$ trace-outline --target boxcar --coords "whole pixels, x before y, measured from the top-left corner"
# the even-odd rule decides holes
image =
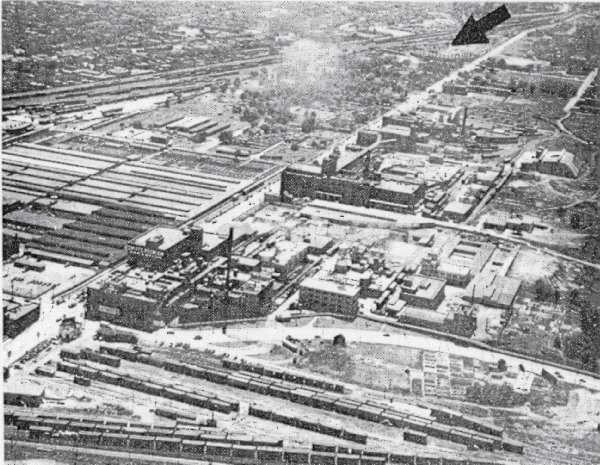
[[[101,440],[101,444],[106,447],[110,447],[123,448],[127,447],[128,438],[127,435],[119,433],[103,433]]]
[[[352,454],[347,454],[343,453],[343,454],[338,453],[337,458],[337,465],[360,465],[360,456]]]
[[[308,464],[310,455],[309,451],[305,450],[293,449],[284,450],[284,461],[288,463],[299,464]]]
[[[311,465],[335,465],[336,459],[336,454],[329,452],[318,452],[314,451],[310,453],[311,459]]]
[[[156,452],[160,451],[172,453],[176,453],[179,452],[180,445],[182,441],[181,438],[177,438],[169,436],[157,436],[155,442]]]
[[[403,434],[403,438],[405,441],[414,442],[423,445],[427,445],[427,440],[428,438],[426,434],[419,432],[411,430],[405,430]]]
[[[504,451],[520,454],[524,453],[524,444],[517,441],[509,439],[504,439],[502,443],[502,447]]]
[[[69,348],[63,348],[60,352],[60,357],[63,359],[79,359],[80,357],[80,353],[78,350]]]
[[[84,386],[90,386],[91,384],[91,379],[85,376],[75,375],[73,380],[75,384],[81,385]]]
[[[96,446],[99,444],[102,433],[95,431],[79,431],[79,441],[83,444],[87,446],[92,446],[90,447]]]
[[[256,446],[248,445],[233,444],[232,449],[232,458],[239,458],[256,459],[256,450],[257,450]]]
[[[205,449],[205,442],[196,440],[184,439],[182,441],[182,448],[181,450],[183,454],[194,457],[203,457],[205,454],[204,447]]]
[[[361,458],[361,465],[383,465],[387,463],[387,458],[383,457],[369,456],[364,456],[364,454]]]
[[[262,462],[277,461],[281,461],[283,456],[283,449],[279,447],[258,446],[257,451],[257,459]]]
[[[46,426],[42,426],[32,425],[29,429],[29,437],[33,439],[40,440],[49,440],[51,436],[52,432],[52,428]]]
[[[395,464],[410,465],[414,465],[415,460],[415,456],[414,454],[404,453],[391,453],[389,457],[390,461],[390,463]]]
[[[224,442],[206,442],[206,456],[217,457],[223,459],[231,457],[232,445],[228,443]]]
[[[129,436],[129,447],[136,450],[148,452],[149,451],[154,451],[155,437],[151,436],[133,434]]]
[[[415,461],[415,465],[442,465],[442,461],[441,457],[439,457],[427,454],[418,454]]]

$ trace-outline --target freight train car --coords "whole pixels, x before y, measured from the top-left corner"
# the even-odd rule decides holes
[[[118,429],[109,432],[69,430],[70,422],[65,428],[64,423],[56,424],[56,420],[49,420],[53,426],[33,425],[29,427],[28,439],[38,443],[60,444],[73,446],[76,442],[81,446],[163,456],[182,457],[199,460],[212,460],[251,465],[270,462],[274,465],[295,464],[311,465],[315,464],[382,465],[386,463],[412,465],[507,465],[503,460],[499,462],[472,458],[444,457],[428,454],[390,453],[383,451],[350,449],[346,447],[325,444],[313,445],[313,450],[297,449],[286,449],[277,445],[262,445],[246,437],[241,438],[236,435],[200,435],[200,439],[185,439],[175,434],[162,435],[162,431],[170,432],[168,428],[153,428],[146,431],[114,425]],[[136,434],[155,430],[156,435]]]

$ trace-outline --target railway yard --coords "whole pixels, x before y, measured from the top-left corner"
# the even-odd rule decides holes
[[[223,341],[236,341],[241,333],[233,330],[230,337],[210,329],[191,332],[203,338],[176,348],[159,341],[178,337],[121,331],[110,337],[99,331],[100,342],[92,340],[98,325],[89,325],[80,339],[49,352],[23,367],[23,373],[13,382],[26,382],[32,391],[43,386],[45,402],[42,407],[5,407],[6,451],[11,442],[26,444],[30,442],[73,448],[72,454],[85,454],[92,450],[105,450],[108,455],[121,451],[145,456],[150,460],[172,457],[231,463],[427,463],[502,464],[521,463],[523,453],[527,463],[544,463],[552,457],[553,463],[589,463],[594,454],[574,461],[555,452],[548,455],[541,447],[516,441],[513,433],[523,427],[513,423],[526,421],[518,411],[493,412],[491,418],[473,414],[451,402],[441,402],[437,395],[427,395],[422,401],[401,393],[391,394],[349,383],[341,383],[322,374],[313,374],[294,365],[275,364],[252,354],[252,350],[225,348]],[[321,339],[321,344],[331,344],[331,340]]]

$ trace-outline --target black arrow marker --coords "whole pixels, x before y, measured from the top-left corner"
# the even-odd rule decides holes
[[[485,33],[510,18],[511,16],[506,7],[503,5],[476,22],[472,14],[451,44],[455,46],[460,45],[478,44],[490,43]]]

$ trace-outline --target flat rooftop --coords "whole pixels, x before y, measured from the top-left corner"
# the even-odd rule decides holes
[[[148,240],[158,239],[162,238],[162,241],[158,247],[158,250],[168,250],[180,242],[188,236],[180,229],[165,227],[157,227],[134,239],[132,242],[135,246],[142,247],[146,246]]]
[[[433,278],[420,275],[416,275],[412,277],[412,284],[411,289],[414,289],[415,291],[412,295],[429,300],[433,300],[445,286],[445,281],[440,279]],[[407,294],[404,291],[403,294]]]
[[[323,169],[319,166],[313,165],[311,164],[295,163],[291,165],[290,165],[289,169],[302,172],[313,174],[321,174],[322,170]]]
[[[403,193],[411,194],[417,191],[421,186],[420,184],[406,183],[394,181],[384,180],[379,183],[378,187],[382,189]]]
[[[444,212],[462,214],[462,215],[466,214],[473,208],[473,204],[465,203],[457,201],[452,201],[454,202],[450,202],[444,209]]]
[[[301,288],[309,289],[328,293],[342,295],[349,297],[355,297],[358,295],[360,290],[358,286],[344,283],[330,279],[314,277],[310,277],[303,281],[300,285]]]
[[[379,132],[385,134],[392,134],[404,137],[410,137],[412,131],[410,127],[397,125],[387,125],[378,130]]]
[[[71,223],[76,220],[55,217],[45,214],[41,214],[20,210],[5,214],[3,220],[7,222],[18,225],[50,230],[56,230],[61,228],[66,224]]]
[[[438,267],[438,271],[440,272],[454,275],[465,276],[469,275],[470,271],[470,268],[466,266],[463,266],[447,262],[448,261],[442,261]]]
[[[80,214],[85,215],[89,215],[96,211],[101,209],[102,207],[98,205],[90,204],[82,202],[74,201],[59,200],[51,206],[51,209],[61,212]]]

